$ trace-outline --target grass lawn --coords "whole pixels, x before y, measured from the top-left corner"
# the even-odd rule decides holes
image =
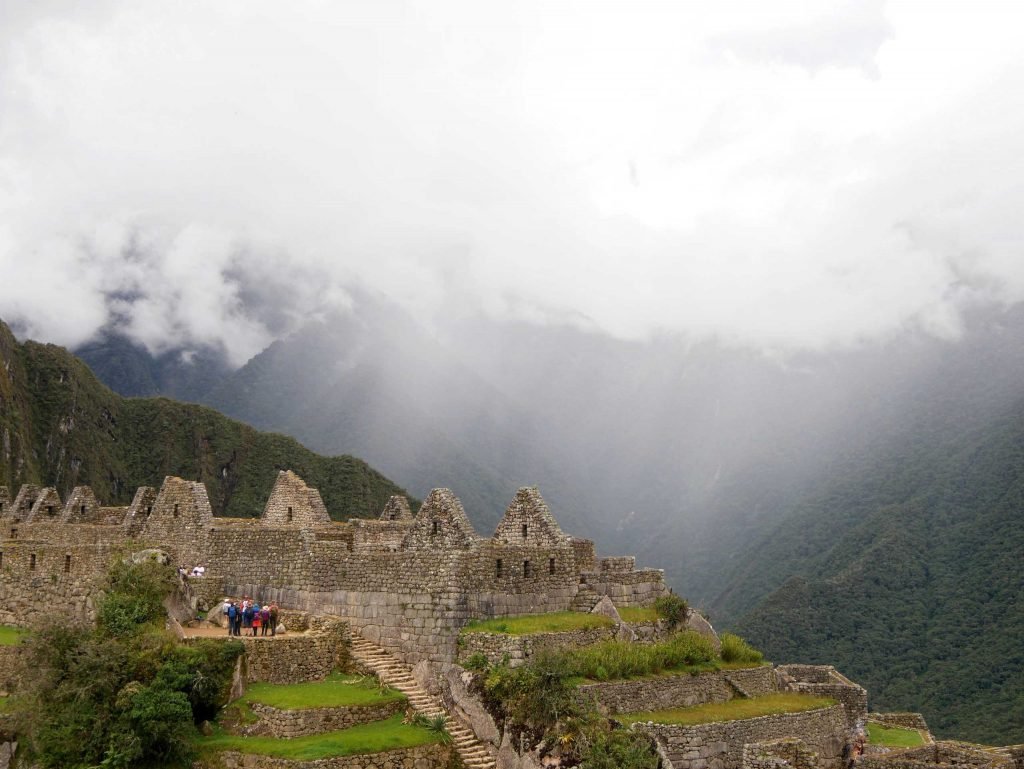
[[[394,689],[381,690],[377,684],[377,680],[371,677],[348,676],[333,673],[323,681],[284,685],[257,683],[249,685],[245,694],[236,702],[245,703],[257,702],[277,708],[289,710],[322,707],[343,707],[376,705],[405,700],[405,695]]]
[[[867,727],[870,744],[888,747],[916,747],[925,744],[924,738],[918,730],[895,727],[887,727],[876,723],[868,722]]]
[[[616,715],[615,719],[627,724],[650,721],[669,724],[691,725],[715,722],[738,720],[776,714],[806,711],[834,705],[835,700],[798,693],[778,693],[749,699],[734,699],[724,703],[711,703],[693,707],[639,713]]]
[[[607,617],[588,613],[564,611],[541,614],[472,621],[462,629],[463,633],[483,632],[516,635],[525,635],[537,633],[568,631],[615,626],[614,622]]]
[[[10,706],[10,702],[9,697],[0,696],[0,714],[5,713]]]
[[[652,607],[628,607],[624,608],[618,608],[617,610],[622,620],[627,623],[654,622],[658,620],[659,616],[656,610]]]
[[[27,636],[28,631],[22,628],[11,626],[0,625],[0,645],[14,645],[18,643]]]
[[[236,736],[219,731],[211,736],[198,738],[196,745],[203,752],[230,750],[296,760],[314,760],[338,756],[375,753],[400,748],[405,748],[438,742],[438,736],[423,728],[402,724],[402,714],[397,714],[390,719],[357,726],[344,730],[288,739],[278,739],[270,737]]]

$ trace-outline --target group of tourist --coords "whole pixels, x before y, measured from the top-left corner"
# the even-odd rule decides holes
[[[205,567],[200,564],[195,566],[191,569],[188,569],[180,564],[177,570],[179,578],[182,582],[187,582],[189,577],[201,577],[205,576]]]
[[[222,608],[223,613],[227,620],[228,635],[241,636],[243,631],[253,637],[270,635],[275,637],[278,624],[279,609],[276,603],[272,602],[261,606],[246,595],[240,603],[230,599],[226,599]]]

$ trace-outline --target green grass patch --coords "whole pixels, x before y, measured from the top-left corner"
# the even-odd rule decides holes
[[[870,744],[888,747],[917,747],[925,744],[924,736],[918,730],[895,727],[889,727],[868,721],[867,728]]]
[[[10,697],[0,696],[0,714],[5,713],[12,709]]]
[[[610,619],[600,615],[578,612],[564,611],[541,614],[471,621],[462,629],[462,633],[499,633],[513,635],[526,635],[538,633],[570,631],[596,628],[613,627],[615,623]]]
[[[629,623],[656,622],[659,618],[657,610],[653,607],[626,607],[617,609],[621,619],[625,622]]]
[[[836,700],[799,693],[778,693],[760,697],[745,699],[735,699],[722,703],[711,703],[693,707],[617,715],[615,719],[627,724],[651,721],[658,723],[688,725],[739,720],[768,715],[807,711],[834,705]]]
[[[21,642],[29,633],[26,629],[12,626],[0,625],[0,646],[13,645]]]
[[[397,714],[390,719],[360,725],[344,730],[287,739],[279,739],[270,737],[240,736],[231,735],[218,730],[211,736],[198,738],[196,744],[201,752],[232,751],[296,760],[315,760],[339,756],[376,753],[389,750],[412,747],[439,742],[439,736],[427,729],[402,723],[402,714]]]
[[[345,707],[382,705],[390,702],[406,700],[405,694],[393,689],[379,687],[376,679],[371,677],[349,676],[333,673],[323,681],[283,685],[260,683],[251,684],[239,702],[248,703],[256,702],[280,709],[291,710],[324,707]]]
[[[642,644],[619,641],[606,641],[574,649],[557,652],[560,667],[568,676],[600,681],[623,680],[662,674],[669,671],[694,673],[717,669],[719,660],[714,648],[708,639],[692,631],[684,631],[659,642],[651,644]]]

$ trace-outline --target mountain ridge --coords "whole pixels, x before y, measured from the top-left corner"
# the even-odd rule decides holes
[[[406,492],[361,460],[351,456],[320,457],[289,437],[260,432],[204,406],[180,403],[166,398],[123,398],[102,384],[83,362],[61,347],[28,341],[20,344],[7,326],[0,320],[0,420],[4,452],[0,468],[0,484],[15,488],[24,483],[55,486],[64,498],[75,485],[90,485],[105,504],[127,504],[138,485],[158,486],[167,474],[199,479],[206,484],[215,514],[241,517],[259,515],[279,469],[293,469],[320,490],[328,509],[338,518],[377,516],[390,495]]]

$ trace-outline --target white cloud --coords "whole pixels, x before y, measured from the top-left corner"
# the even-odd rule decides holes
[[[637,337],[662,329],[717,336],[733,343],[793,348],[855,343],[913,325],[954,336],[965,301],[1018,302],[1024,297],[1020,225],[1024,74],[1014,36],[1024,13],[1009,3],[723,2],[702,9],[660,2],[529,2],[496,10],[477,3],[373,2],[271,4],[111,2],[68,17],[58,6],[6,3],[0,59],[0,316],[43,338],[73,345],[84,340],[114,312],[127,312],[130,332],[156,350],[169,343],[225,344],[241,361],[297,316],[345,301],[344,286],[358,282],[386,291],[423,315],[479,304],[489,312],[586,318],[612,333]]]

